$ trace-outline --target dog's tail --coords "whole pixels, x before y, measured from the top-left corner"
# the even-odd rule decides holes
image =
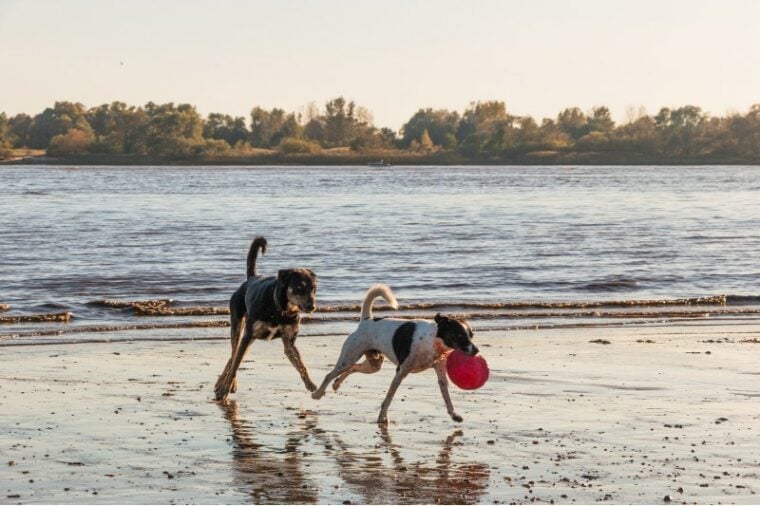
[[[266,254],[267,248],[267,242],[265,238],[261,236],[256,236],[252,242],[247,257],[247,279],[256,276],[256,262],[259,251],[260,250],[262,254]]]
[[[393,309],[398,309],[398,303],[389,286],[382,284],[376,284],[371,287],[365,296],[361,312],[361,320],[372,318],[372,307],[374,300],[381,295]]]

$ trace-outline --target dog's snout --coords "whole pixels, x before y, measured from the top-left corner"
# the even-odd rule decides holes
[[[475,345],[471,344],[468,347],[468,353],[473,356],[477,355],[479,352],[479,350]]]

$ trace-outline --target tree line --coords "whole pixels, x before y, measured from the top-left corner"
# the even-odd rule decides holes
[[[23,113],[12,116],[0,112],[0,158],[16,148],[42,149],[51,157],[98,155],[135,155],[170,160],[279,154],[305,157],[336,153],[381,153],[426,156],[451,154],[458,160],[503,161],[559,156],[613,156],[623,160],[635,157],[667,162],[671,160],[725,160],[744,163],[760,163],[760,104],[754,105],[747,112],[713,116],[693,105],[660,109],[656,115],[649,115],[642,109],[628,111],[626,122],[615,124],[607,107],[599,106],[587,111],[574,107],[563,110],[554,118],[544,118],[540,123],[531,117],[510,114],[503,101],[474,102],[463,112],[430,108],[418,109],[398,131],[375,127],[370,112],[352,101],[338,96],[319,107],[313,104],[300,113],[254,107],[248,117],[212,113],[204,118],[193,105],[168,103],[131,106],[120,101],[89,108],[80,103],[61,101],[33,116]]]

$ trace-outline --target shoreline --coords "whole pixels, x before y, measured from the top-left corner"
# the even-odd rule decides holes
[[[387,366],[375,375],[354,375],[338,393],[330,391],[322,401],[313,401],[283,355],[281,342],[257,342],[240,372],[240,390],[227,405],[212,402],[212,386],[230,350],[226,341],[144,342],[5,347],[1,357],[0,433],[1,503],[205,502],[332,503],[533,503],[662,503],[668,495],[674,503],[756,503],[760,485],[757,402],[760,392],[751,381],[758,373],[759,346],[737,341],[760,333],[760,324],[692,327],[676,323],[662,326],[477,332],[476,339],[491,368],[491,380],[481,389],[470,393],[451,387],[453,403],[465,422],[457,425],[446,416],[433,371],[412,375],[401,386],[390,410],[391,424],[385,431],[373,423],[394,369]],[[336,358],[344,336],[303,337],[297,342],[314,380],[321,379]]]
[[[601,167],[641,167],[740,166],[744,167],[760,165],[760,160],[740,160],[729,158],[687,158],[679,159],[641,158],[625,156],[604,158],[580,156],[566,156],[541,158],[521,157],[498,159],[470,159],[462,157],[420,156],[415,155],[384,158],[389,166],[374,167],[369,164],[377,161],[381,156],[357,154],[356,156],[275,156],[225,157],[190,159],[168,159],[138,156],[88,156],[50,157],[44,156],[0,160],[0,166],[63,166],[67,165],[120,167],[137,166],[164,167],[191,167],[208,166],[231,167],[354,167],[358,166],[370,168],[380,171],[400,167],[465,167],[476,166],[503,167],[578,166]]]

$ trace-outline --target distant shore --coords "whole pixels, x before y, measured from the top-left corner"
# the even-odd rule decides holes
[[[516,165],[619,165],[642,166],[648,165],[669,166],[712,165],[760,165],[760,159],[740,159],[729,157],[690,157],[670,158],[628,153],[588,153],[538,152],[499,158],[488,157],[480,158],[466,157],[456,152],[441,151],[428,154],[421,154],[398,152],[389,156],[384,152],[382,157],[372,153],[350,153],[309,155],[272,153],[252,156],[231,156],[176,158],[166,158],[132,155],[101,155],[95,154],[52,157],[43,155],[35,156],[19,156],[0,160],[0,165],[71,165],[90,166],[94,165],[133,166],[203,166],[207,165],[230,166],[236,165],[257,166],[283,165],[350,166],[375,164],[381,161],[390,166],[411,166]]]

